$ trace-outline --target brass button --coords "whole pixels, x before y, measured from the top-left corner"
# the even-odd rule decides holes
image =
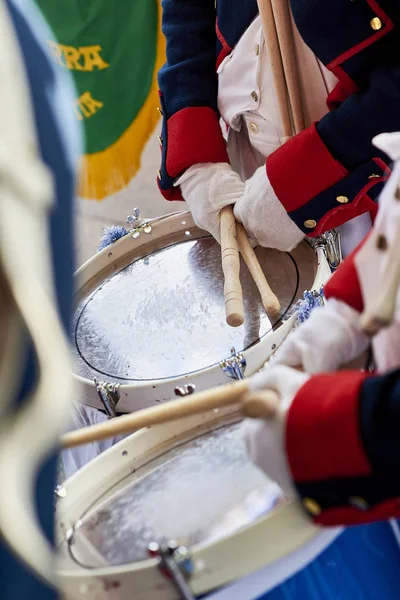
[[[257,44],[255,46],[255,52],[256,56],[259,56],[260,52],[260,46],[261,45]]]
[[[322,510],[319,504],[314,500],[310,498],[304,498],[303,501],[303,505],[305,509],[306,509],[308,513],[314,516],[317,516],[321,514]]]
[[[311,228],[315,228],[317,224],[315,220],[311,219],[309,219],[305,221],[304,224],[305,227],[311,229]]]
[[[160,145],[162,146],[163,142],[163,139],[158,135],[157,134],[157,138],[158,140]]]
[[[251,93],[251,97],[254,101],[255,102],[259,101],[258,100],[258,95],[256,91],[254,91]]]
[[[348,203],[349,202],[349,198],[345,196],[341,195],[336,197],[336,201],[342,204]]]
[[[163,112],[161,108],[159,107],[157,107],[157,110],[161,116],[163,116]]]
[[[257,124],[253,122],[250,122],[249,127],[250,128],[252,132],[257,133],[259,132],[259,128]]]
[[[161,174],[160,170],[157,170],[157,176],[160,181],[162,177]]]
[[[361,497],[357,496],[351,496],[349,499],[349,504],[355,508],[362,511],[365,511],[369,509],[369,505],[366,500]]]
[[[368,178],[369,180],[376,179],[380,178],[381,176],[377,174],[371,174]]]
[[[376,246],[378,250],[379,250],[383,251],[387,249],[388,245],[388,243],[386,237],[383,235],[379,235],[377,238]]]
[[[382,27],[382,21],[377,17],[375,17],[370,21],[370,25],[373,30],[376,31],[380,30]]]
[[[400,200],[400,185],[398,186],[397,187],[395,191],[395,198],[396,200]]]

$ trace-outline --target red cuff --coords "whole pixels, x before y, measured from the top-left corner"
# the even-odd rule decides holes
[[[331,277],[324,287],[324,294],[327,299],[334,298],[342,301],[356,310],[361,313],[364,307],[362,293],[358,276],[354,261],[355,256],[364,244],[370,234],[368,233],[366,237],[362,240],[352,252],[343,262]]]
[[[348,171],[330,154],[318,133],[315,124],[292,138],[267,158],[266,166],[269,180],[278,198],[288,213],[300,208],[320,193],[332,186],[348,175]]]
[[[286,449],[290,468],[295,482],[300,483],[318,481],[336,478],[368,475],[372,470],[360,438],[359,407],[359,399],[361,384],[370,375],[356,371],[343,371],[339,373],[317,375],[310,378],[297,394],[289,411],[286,432]]]
[[[166,169],[169,176],[173,178],[178,176],[191,166],[198,163],[217,162],[229,162],[225,141],[222,134],[217,113],[209,107],[194,107],[181,110],[167,120],[167,142]]]

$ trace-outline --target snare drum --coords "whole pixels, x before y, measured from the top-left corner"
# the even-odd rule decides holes
[[[79,471],[58,490],[56,529],[59,554],[58,573],[65,600],[75,600],[79,598],[125,600],[177,600],[185,597],[177,592],[171,579],[160,569],[160,559],[150,557],[148,548],[174,540],[180,549],[172,555],[173,565],[180,566],[195,597],[210,593],[212,600],[252,600],[262,597],[269,600],[374,600],[378,598],[393,600],[398,597],[399,548],[388,524],[354,528],[343,533],[338,529],[319,529],[312,524],[299,505],[287,501],[278,487],[249,460],[241,433],[239,418],[231,409],[210,412],[136,432],[104,453]]]
[[[78,271],[78,301],[73,323],[74,339],[74,372],[81,385],[81,403],[112,412],[126,413],[174,398],[177,386],[182,392],[207,389],[227,382],[229,376],[238,372],[246,361],[246,375],[250,375],[260,368],[279,345],[293,326],[294,318],[288,318],[289,311],[306,290],[319,290],[331,273],[322,246],[315,250],[305,241],[290,253],[258,248],[256,252],[269,283],[280,300],[282,311],[279,319],[270,320],[261,305],[259,293],[245,265],[240,265],[245,309],[245,324],[238,328],[229,327],[225,321],[225,315],[220,246],[205,232],[195,227],[190,213],[178,213],[146,223],[97,254]],[[231,348],[237,350],[231,358]]]

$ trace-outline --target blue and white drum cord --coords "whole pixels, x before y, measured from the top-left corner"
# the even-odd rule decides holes
[[[289,317],[295,316],[295,327],[296,327],[304,322],[309,318],[311,314],[314,309],[320,306],[324,306],[325,302],[323,288],[322,286],[319,290],[305,291],[303,295],[303,298],[298,300],[288,314]]]

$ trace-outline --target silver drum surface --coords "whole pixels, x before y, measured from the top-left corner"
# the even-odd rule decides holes
[[[101,498],[94,498],[91,507],[79,520],[74,535],[70,540],[70,555],[80,565],[89,568],[130,564],[148,558],[148,545],[152,542],[162,543],[171,539],[189,547],[223,538],[248,525],[286,501],[279,487],[253,464],[247,454],[239,423],[220,420],[203,433],[192,431],[188,439],[179,439],[160,455],[137,469],[105,492]]]
[[[107,277],[80,299],[73,319],[74,351],[74,373],[88,379],[101,378],[123,383],[157,380],[184,375],[211,366],[228,357],[232,346],[241,351],[256,343],[281,323],[279,319],[272,322],[264,312],[258,291],[244,263],[240,266],[245,309],[245,324],[238,328],[230,328],[225,321],[222,268],[219,245],[210,237],[196,239],[192,237],[160,249],[149,248],[147,255],[134,259],[121,270]],[[312,288],[315,272],[315,254],[305,243],[290,254],[274,250],[258,248],[256,252],[271,287],[279,298],[282,308],[281,318],[305,290]]]

